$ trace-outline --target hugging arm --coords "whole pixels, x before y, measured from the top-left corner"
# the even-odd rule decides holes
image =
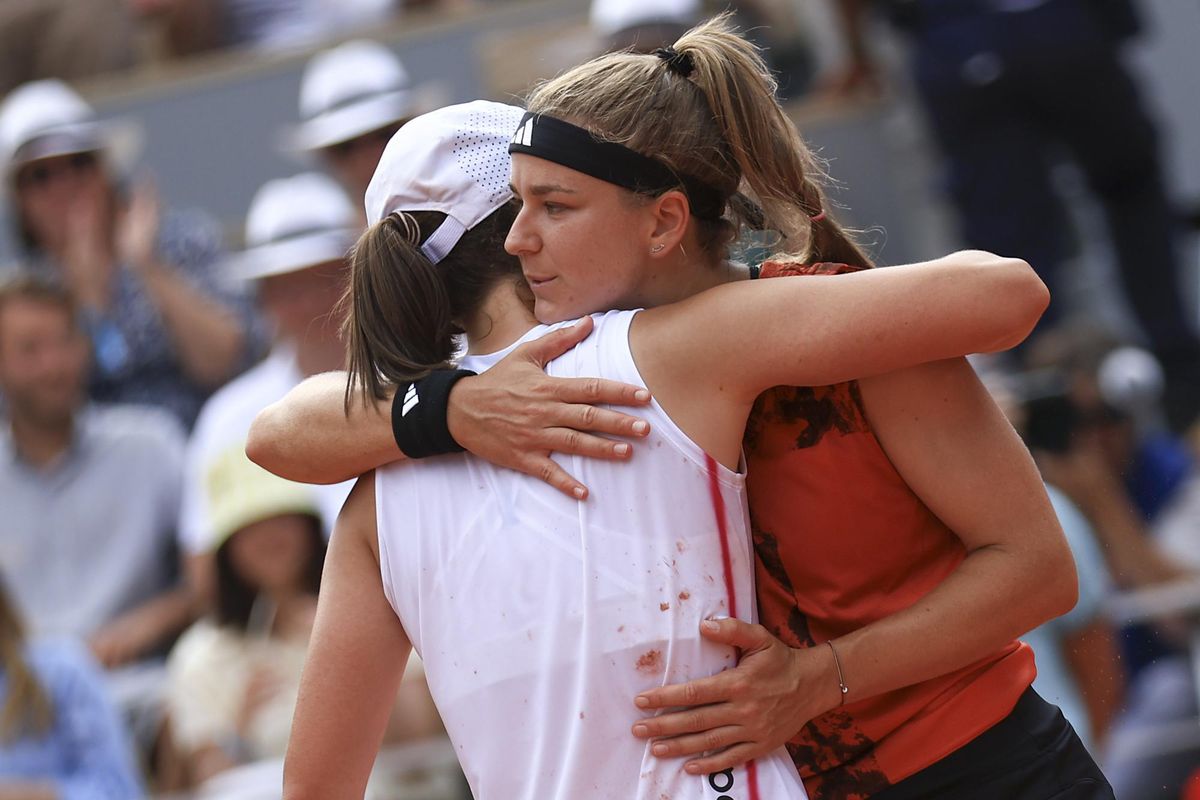
[[[676,376],[685,387],[716,380],[745,405],[765,389],[778,385],[827,385],[957,356],[1008,349],[1024,340],[1048,305],[1048,291],[1027,263],[978,251],[961,251],[930,262],[833,276],[802,276],[743,282],[715,288],[675,304],[642,313],[637,324],[645,324],[654,344],[641,348],[665,374]]]
[[[302,677],[284,768],[284,800],[361,798],[389,720],[411,645],[384,593],[376,548],[374,473],[368,473],[359,480],[337,520],[325,565],[315,624]]]
[[[485,374],[460,380],[451,391],[447,417],[452,437],[469,451],[493,463],[537,477],[573,497],[586,496],[586,489],[549,457],[550,451],[613,459],[627,458],[631,453],[628,443],[616,442],[595,434],[640,437],[648,432],[647,424],[634,417],[597,406],[602,404],[639,406],[649,402],[649,394],[639,387],[599,379],[551,378],[544,373],[545,364],[570,349],[592,331],[592,320],[585,317],[581,324],[556,331],[519,347]],[[343,403],[347,374],[339,372],[310,377],[279,401],[262,410],[251,427],[246,450],[252,461],[285,478],[308,483],[337,483],[405,457],[394,441],[390,422],[392,396],[365,405],[354,398],[347,411]]]

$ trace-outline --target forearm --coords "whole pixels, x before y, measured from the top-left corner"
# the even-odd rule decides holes
[[[141,632],[139,649],[143,655],[184,629],[196,616],[197,601],[189,587],[181,587],[162,594],[131,610],[118,619],[114,624],[123,625],[127,624]]]
[[[1021,558],[1003,549],[987,547],[972,552],[942,584],[912,606],[835,640],[849,690],[847,702],[882,694],[943,675],[992,655],[1020,636],[1065,611],[1055,587],[1074,578],[1040,566],[1037,558]]]
[[[246,332],[234,313],[192,286],[171,265],[153,264],[139,270],[144,286],[161,315],[185,374],[201,386],[217,387],[233,373],[245,346]]]
[[[258,414],[250,429],[246,449],[249,458],[267,470],[290,480],[307,483],[328,484],[349,480],[378,467],[407,458],[396,444],[392,431],[390,417],[391,396],[366,406],[355,397],[346,408],[344,400],[347,375],[343,372],[330,372],[308,378],[279,401],[269,406]]]
[[[722,380],[749,398],[774,385],[823,385],[882,374],[928,362],[1005,349],[1019,343],[1031,331],[1048,303],[1047,289],[1026,262],[977,251],[965,251],[924,263],[828,276],[796,276],[722,286],[672,306],[643,312],[653,330],[649,332],[668,369],[681,370],[684,384]],[[732,335],[746,318],[755,318],[757,329],[772,331],[769,341],[752,335]]]

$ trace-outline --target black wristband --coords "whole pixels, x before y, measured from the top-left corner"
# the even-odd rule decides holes
[[[414,459],[465,451],[463,447],[456,443],[448,430],[447,413],[449,394],[455,383],[465,377],[477,375],[472,370],[434,370],[427,376],[413,383],[399,385],[392,404],[392,427],[395,440],[400,450],[408,457]]]

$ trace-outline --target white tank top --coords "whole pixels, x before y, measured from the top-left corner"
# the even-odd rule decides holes
[[[632,701],[642,690],[714,674],[735,664],[735,651],[700,639],[699,622],[713,615],[755,620],[752,551],[743,476],[713,462],[656,404],[642,412],[653,432],[637,445],[630,464],[556,455],[562,464],[590,488],[590,500],[576,503],[544,483],[463,453],[430,459],[417,468],[398,465],[376,471],[380,563],[385,593],[424,664],[429,687],[477,800],[745,800],[806,797],[790,757],[783,751],[726,773],[695,777],[682,771],[683,759],[658,759],[629,730],[642,715]],[[635,311],[595,315],[595,332],[585,341],[546,368],[554,377],[597,376],[644,386],[629,350],[628,330]],[[463,367],[483,372],[506,352],[463,358]],[[521,341],[541,336],[553,328],[533,328]]]

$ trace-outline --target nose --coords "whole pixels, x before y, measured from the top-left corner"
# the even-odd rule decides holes
[[[528,207],[522,207],[515,219],[505,240],[505,249],[510,255],[518,257],[527,256],[537,251],[540,242],[533,230],[527,215]]]

